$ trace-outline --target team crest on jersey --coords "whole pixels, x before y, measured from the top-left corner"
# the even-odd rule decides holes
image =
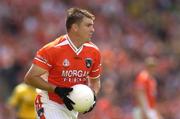
[[[70,66],[70,63],[68,59],[64,59],[63,64],[64,67],[66,67]]]
[[[89,68],[92,66],[92,59],[91,58],[87,58],[85,59],[86,67]]]

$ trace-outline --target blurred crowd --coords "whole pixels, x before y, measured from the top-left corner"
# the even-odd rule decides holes
[[[3,105],[12,92],[15,86],[23,81],[24,74],[30,66],[32,60],[37,50],[60,35],[66,33],[65,26],[65,10],[71,7],[80,7],[91,11],[96,17],[94,26],[95,28],[95,33],[92,40],[100,49],[102,54],[103,71],[102,72],[102,87],[101,92],[98,98],[99,100],[94,111],[87,116],[81,115],[80,118],[99,119],[132,119],[131,115],[133,106],[133,82],[137,73],[144,67],[143,61],[147,57],[152,56],[158,58],[158,65],[156,69],[156,78],[158,82],[158,108],[165,119],[180,119],[179,109],[180,111],[180,58],[180,0],[87,0],[1,0],[0,3],[0,106],[0,119],[3,118],[4,110],[5,106]]]

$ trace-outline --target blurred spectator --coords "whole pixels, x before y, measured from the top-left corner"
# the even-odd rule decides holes
[[[139,74],[136,77],[135,82],[135,86],[134,90],[136,106],[135,106],[133,115],[134,117],[134,119],[162,119],[162,118],[159,113],[156,106],[157,87],[157,82],[154,76],[155,71],[156,72],[155,68],[156,70],[157,63],[156,59],[152,57],[149,57],[145,59],[145,68],[141,70]]]
[[[14,114],[12,113],[10,112],[12,112],[11,108],[7,105],[6,104],[4,100],[3,100],[1,96],[0,97],[0,119],[16,119]]]
[[[34,103],[35,98],[36,94],[35,88],[34,88],[23,83],[22,83],[18,85],[17,85],[12,94],[9,98],[8,103],[8,105],[10,109],[12,114],[14,114],[14,117],[20,119],[35,119],[36,117]]]

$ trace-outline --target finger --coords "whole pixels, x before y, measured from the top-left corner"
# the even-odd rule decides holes
[[[96,103],[97,102],[94,102],[93,107],[95,107]]]
[[[69,95],[69,93],[74,89],[72,88],[66,88],[64,91],[64,95],[67,96],[65,95]]]
[[[69,103],[74,104],[75,104],[70,98],[66,97],[66,99]]]
[[[88,112],[86,111],[82,114],[86,114]]]
[[[68,108],[71,112],[73,109],[72,105],[69,105]]]
[[[70,111],[73,110],[73,107],[69,102],[68,105]]]
[[[96,101],[96,96],[94,94],[94,101]]]
[[[72,105],[68,103],[67,102],[66,106],[68,109],[68,110],[72,111],[73,109]]]
[[[91,107],[88,111],[88,112],[92,111],[93,107]]]
[[[72,88],[67,88],[67,91],[70,92],[74,89]]]
[[[70,98],[69,100],[71,104],[75,104]]]
[[[68,101],[67,99],[64,103],[65,105],[68,109],[68,110],[72,111],[70,110],[73,110],[73,107]]]
[[[67,97],[65,97],[64,100],[64,102],[66,106],[70,111],[74,109],[73,106],[73,104],[75,104],[72,100]]]

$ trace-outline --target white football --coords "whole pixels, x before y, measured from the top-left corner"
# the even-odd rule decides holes
[[[78,84],[73,86],[72,85],[73,91],[70,92],[68,96],[75,104],[73,106],[74,110],[78,112],[84,112],[89,110],[90,108],[94,103],[94,94],[92,90],[86,85],[82,84]]]

